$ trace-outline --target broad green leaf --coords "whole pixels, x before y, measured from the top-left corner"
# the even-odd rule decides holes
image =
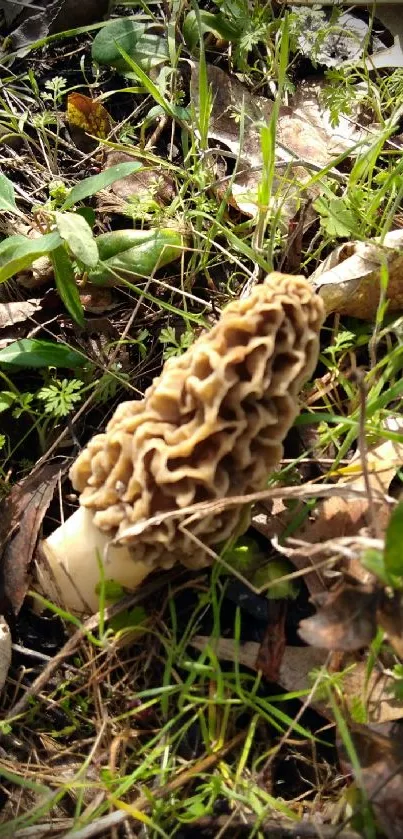
[[[76,213],[67,213],[56,212],[56,224],[61,237],[67,244],[74,256],[83,263],[91,268],[95,267],[99,259],[97,246],[91,229],[85,218]]]
[[[61,246],[52,253],[52,261],[54,269],[56,287],[63,302],[71,316],[80,326],[84,326],[84,314],[82,305],[80,300],[79,293],[75,280],[74,270],[70,260],[63,246]]]
[[[94,270],[87,272],[90,282],[100,285],[117,285],[121,279],[130,281],[137,277],[142,278],[152,276],[156,270],[180,258],[184,244],[183,235],[171,228],[158,228],[145,231],[116,231],[116,243],[114,239],[115,233],[105,234],[97,238],[100,262]],[[131,237],[127,234],[138,234],[138,239],[133,235],[131,247],[127,243]]]
[[[17,340],[0,351],[0,365],[7,365],[24,368],[41,368],[46,367],[67,368],[69,369],[86,364],[86,356],[73,350],[68,345],[61,343],[54,343],[49,341],[38,339],[27,339]]]
[[[60,246],[62,241],[58,232],[53,230],[53,232],[34,239],[30,239],[22,235],[17,235],[9,237],[0,243],[0,282],[3,282],[31,265],[37,258],[48,254],[56,248]]]
[[[65,210],[71,208],[75,204],[95,194],[102,189],[106,188],[116,181],[129,175],[137,171],[142,168],[142,164],[136,161],[120,163],[106,169],[97,175],[91,176],[87,178],[75,185],[69,194],[60,210]]]
[[[403,575],[403,502],[400,502],[395,508],[392,513],[386,533],[384,555],[384,564],[385,568],[388,573],[402,577]]]
[[[127,230],[117,230],[97,236],[98,251],[100,260],[105,261],[110,259],[129,249],[143,245],[144,243],[153,242],[156,234],[160,231],[152,229],[137,230],[128,228]]]
[[[140,65],[143,70],[148,71],[152,68],[160,65],[167,61],[168,57],[168,47],[165,39],[154,34],[148,33],[144,33],[138,41],[131,57]],[[130,72],[130,69],[126,64],[126,70]]]
[[[168,49],[165,39],[155,34],[148,32],[146,26],[138,21],[128,18],[122,18],[107,22],[96,36],[92,45],[92,58],[96,63],[113,67],[122,73],[131,69],[119,50],[119,46],[145,70],[162,63],[168,59]]]
[[[92,60],[101,65],[116,66],[120,63],[124,66],[126,65],[116,45],[118,42],[126,52],[131,55],[136,46],[137,41],[146,31],[146,25],[130,18],[119,18],[106,23],[93,39],[91,54]]]
[[[22,215],[16,205],[14,187],[12,183],[4,174],[0,174],[0,210],[7,211],[18,215]]]

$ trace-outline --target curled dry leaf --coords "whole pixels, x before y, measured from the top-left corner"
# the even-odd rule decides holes
[[[310,278],[323,300],[328,314],[333,312],[367,320],[374,320],[381,297],[381,278],[383,265],[387,268],[388,280],[385,294],[389,311],[403,311],[403,230],[396,230],[386,234],[381,245],[375,238],[367,243],[353,242],[339,246],[323,261]]]
[[[48,463],[38,469],[14,486],[9,495],[2,501],[0,523],[0,545],[2,549],[0,560],[0,598],[1,608],[6,609],[12,608],[16,614],[20,610],[29,585],[29,569],[42,520],[51,501],[61,472],[60,464],[52,464]]]
[[[2,615],[0,617],[0,691],[3,689],[8,673],[11,661],[12,647],[11,634],[7,623]]]
[[[79,294],[81,303],[85,311],[94,314],[102,314],[113,309],[117,304],[113,297],[113,293],[111,289],[102,287],[93,286],[88,282]]]
[[[259,648],[256,660],[256,668],[262,671],[263,675],[270,681],[277,682],[280,677],[280,670],[286,647],[285,623],[287,608],[286,600],[280,600],[271,604],[270,615],[270,619],[267,625],[264,636]]]
[[[300,622],[299,629],[299,636],[308,644],[332,651],[337,650],[345,652],[355,651],[368,646],[375,636],[377,629],[376,611],[377,599],[377,592],[367,591],[362,587],[341,584],[333,591],[327,594],[325,600],[320,609],[315,615]]]

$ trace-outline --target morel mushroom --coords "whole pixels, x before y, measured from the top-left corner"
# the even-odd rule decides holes
[[[42,544],[54,579],[53,596],[57,589],[64,605],[77,612],[97,608],[98,598],[96,591],[102,560],[105,579],[114,580],[132,591],[154,568],[170,568],[177,561],[194,570],[212,562],[203,546],[218,546],[245,525],[243,504],[217,512],[213,511],[193,522],[190,531],[178,529],[178,519],[167,517],[151,527],[137,528],[137,535],[129,534],[134,525],[166,511],[179,510],[192,504],[261,490],[282,456],[282,443],[298,411],[298,393],[313,371],[317,360],[320,328],[323,318],[323,304],[303,278],[272,273],[263,284],[255,287],[249,297],[228,304],[215,326],[200,338],[180,357],[170,358],[141,401],[128,401],[119,406],[104,432],[93,437],[69,471],[73,487],[80,492],[80,509]]]

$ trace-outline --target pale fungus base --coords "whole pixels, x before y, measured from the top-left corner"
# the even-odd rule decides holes
[[[98,588],[100,580],[99,560],[103,563],[104,580],[114,580],[130,590],[136,589],[153,568],[145,561],[136,561],[133,552],[126,546],[121,547],[111,544],[110,534],[102,533],[94,523],[94,513],[81,505],[71,517],[40,545],[44,556],[37,568],[37,580],[48,598],[75,613],[84,614],[95,612],[99,609],[99,599]]]
[[[93,437],[69,471],[74,488],[80,492],[80,505],[89,513],[78,512],[44,543],[44,549],[56,574],[65,606],[77,609],[77,592],[64,582],[60,564],[77,586],[85,603],[94,608],[94,588],[100,576],[95,545],[103,557],[106,545],[113,539],[123,547],[110,546],[105,555],[105,576],[133,590],[146,575],[156,568],[169,568],[177,561],[191,568],[200,568],[212,562],[202,545],[217,546],[235,533],[243,522],[244,505],[205,515],[191,524],[191,533],[198,538],[197,544],[187,531],[178,529],[177,519],[166,519],[131,538],[128,533],[131,526],[165,511],[179,510],[193,504],[261,490],[282,456],[282,443],[297,414],[299,390],[313,372],[317,361],[320,329],[324,317],[323,304],[303,278],[272,273],[263,284],[255,287],[248,298],[234,301],[223,310],[220,320],[182,355],[166,362],[161,374],[148,389],[143,400],[121,403],[104,432]]]

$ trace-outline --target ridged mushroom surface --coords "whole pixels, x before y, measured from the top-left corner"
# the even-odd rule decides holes
[[[182,356],[169,359],[141,401],[127,401],[118,407],[105,432],[93,437],[71,468],[70,476],[75,489],[81,493],[80,503],[94,512],[94,525],[123,542],[125,530],[132,525],[162,512],[176,510],[192,504],[261,490],[282,456],[282,443],[298,412],[298,395],[303,384],[311,375],[317,362],[319,330],[323,319],[323,304],[303,278],[273,273],[246,298],[228,304],[214,328],[200,337]],[[168,519],[132,538],[134,558],[148,561],[151,567],[170,567],[177,560],[194,569],[210,563],[210,558],[201,545],[217,546],[233,534],[240,523],[244,507],[240,506],[219,513],[207,515],[192,524],[192,532],[200,541],[200,546],[185,532],[179,531],[176,519]]]

